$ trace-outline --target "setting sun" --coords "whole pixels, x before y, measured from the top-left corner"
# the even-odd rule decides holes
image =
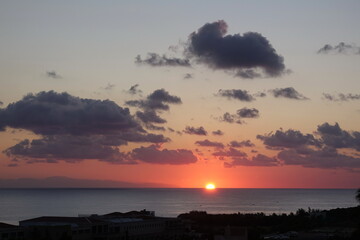
[[[204,187],[208,190],[214,190],[216,187],[214,184],[210,183],[209,183]]]

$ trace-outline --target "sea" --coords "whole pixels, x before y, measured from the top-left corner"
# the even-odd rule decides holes
[[[324,210],[338,208],[354,207],[358,205],[355,199],[355,189],[227,189],[217,189],[213,190],[199,189],[164,188],[156,189],[152,188],[114,189],[79,189],[0,189],[0,222],[12,224],[18,224],[19,221],[42,216],[74,216],[94,214],[105,214],[113,212],[125,212],[135,210],[144,210],[155,211],[156,216],[169,217],[175,217],[180,214],[196,210],[211,213],[251,213],[262,212],[266,214],[277,214],[295,212],[301,208],[306,209],[310,208]]]

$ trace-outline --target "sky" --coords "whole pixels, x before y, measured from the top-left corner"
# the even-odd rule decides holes
[[[222,188],[359,188],[360,181],[360,34],[358,30],[360,2],[356,1],[164,1],[0,1],[0,158],[0,184],[33,181],[59,180],[80,181],[90,187],[108,181],[113,186],[116,181],[122,186],[167,187],[202,187],[211,182]]]

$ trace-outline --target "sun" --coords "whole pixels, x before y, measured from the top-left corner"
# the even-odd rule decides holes
[[[216,189],[216,187],[213,183],[210,183],[206,184],[205,188],[208,190],[212,190]]]

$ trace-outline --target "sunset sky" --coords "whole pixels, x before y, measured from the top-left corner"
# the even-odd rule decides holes
[[[40,179],[58,176],[74,179],[108,180],[155,187],[202,187],[212,181],[217,187],[244,188],[359,188],[360,182],[360,33],[358,29],[360,1],[207,1],[0,1],[0,181],[23,178]]]

